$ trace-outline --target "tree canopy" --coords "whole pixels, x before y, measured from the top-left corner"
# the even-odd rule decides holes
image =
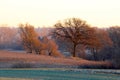
[[[70,18],[63,21],[64,22],[59,22],[54,25],[55,28],[53,32],[54,37],[56,37],[58,39],[62,39],[63,41],[67,40],[67,41],[72,43],[74,45],[70,45],[73,46],[72,54],[74,58],[75,57],[77,56],[76,52],[76,48],[78,45],[82,45],[87,47],[91,45],[93,46],[96,45],[100,45],[99,40],[99,38],[98,40],[95,33],[95,29],[91,27],[84,21],[78,18]]]

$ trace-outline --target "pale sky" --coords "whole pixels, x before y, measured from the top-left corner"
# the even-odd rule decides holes
[[[120,0],[0,0],[0,25],[8,24],[8,25],[12,26],[16,26],[20,23],[26,23],[26,22],[31,24],[37,27],[38,26],[42,26],[40,27],[47,26],[51,26],[55,24],[58,20],[63,20],[67,18],[77,17],[78,18],[85,20],[89,24],[92,26],[105,27],[107,27],[115,25],[120,25]]]

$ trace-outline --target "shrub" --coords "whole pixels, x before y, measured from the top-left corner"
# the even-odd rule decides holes
[[[21,63],[16,63],[12,65],[12,68],[33,68],[33,65],[29,63],[25,63],[19,62]]]

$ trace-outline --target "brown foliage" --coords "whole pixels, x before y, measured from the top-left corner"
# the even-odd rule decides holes
[[[71,43],[73,44],[73,47],[72,54],[74,58],[77,54],[76,53],[76,48],[78,45],[93,46],[97,44],[99,44],[99,40],[97,38],[95,33],[95,29],[90,27],[86,22],[80,19],[76,18],[69,18],[71,19],[67,19],[63,22],[59,22],[54,25],[55,26],[55,30],[53,31],[53,35],[57,38],[59,39],[66,40]]]
[[[36,52],[34,53],[39,54],[47,54],[51,56],[61,56],[58,50],[58,46],[57,45],[53,40],[49,40],[47,37],[43,37],[41,41],[41,38],[40,40],[38,34],[36,33],[33,26],[28,24],[23,25],[22,23],[19,28],[20,29],[20,33],[22,40],[23,45],[26,51],[30,53]]]
[[[50,39],[46,38],[48,37],[43,37],[43,44],[46,46],[45,51],[49,56],[56,56],[63,57],[63,55],[58,51],[58,47],[54,40]]]
[[[34,27],[32,25],[28,24],[22,25],[24,24],[20,24],[19,30],[20,28],[20,33],[22,40],[23,45],[25,49],[25,51],[26,49],[28,53],[32,53],[34,50],[36,54],[40,54],[40,52],[43,48],[43,44],[41,43],[40,42],[38,38],[38,36],[34,29]]]
[[[96,37],[99,41],[99,43],[94,43],[96,42],[92,43],[95,45],[91,46],[90,47],[91,51],[93,54],[94,60],[97,60],[97,55],[98,51],[102,50],[104,47],[108,46],[112,46],[112,42],[107,31],[103,29],[95,28],[96,30],[95,35],[96,33]]]
[[[113,43],[112,42],[107,31],[103,29],[96,29],[96,34],[99,40],[100,40],[101,48],[105,46],[112,46]]]

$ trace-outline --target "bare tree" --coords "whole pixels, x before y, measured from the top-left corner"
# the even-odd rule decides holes
[[[113,26],[109,28],[108,28],[107,32],[108,30],[110,37],[113,42],[113,44],[112,48],[108,49],[112,52],[109,53],[111,53],[114,65],[116,68],[120,68],[120,26]]]
[[[99,40],[97,38],[95,33],[95,29],[90,27],[86,22],[78,18],[71,18],[67,19],[63,22],[59,22],[54,25],[55,27],[54,32],[53,30],[53,35],[58,39],[62,39],[63,41],[68,40],[66,41],[72,43],[71,47],[72,46],[73,46],[72,53],[73,57],[76,57],[77,56],[76,51],[76,49],[78,45],[82,45],[86,46],[86,47],[90,45],[95,46],[93,45],[99,44]]]
[[[15,38],[17,34],[17,30],[15,28],[11,28],[7,26],[6,27],[4,26],[5,27],[0,27],[0,48],[10,48],[12,44],[15,40]]]

